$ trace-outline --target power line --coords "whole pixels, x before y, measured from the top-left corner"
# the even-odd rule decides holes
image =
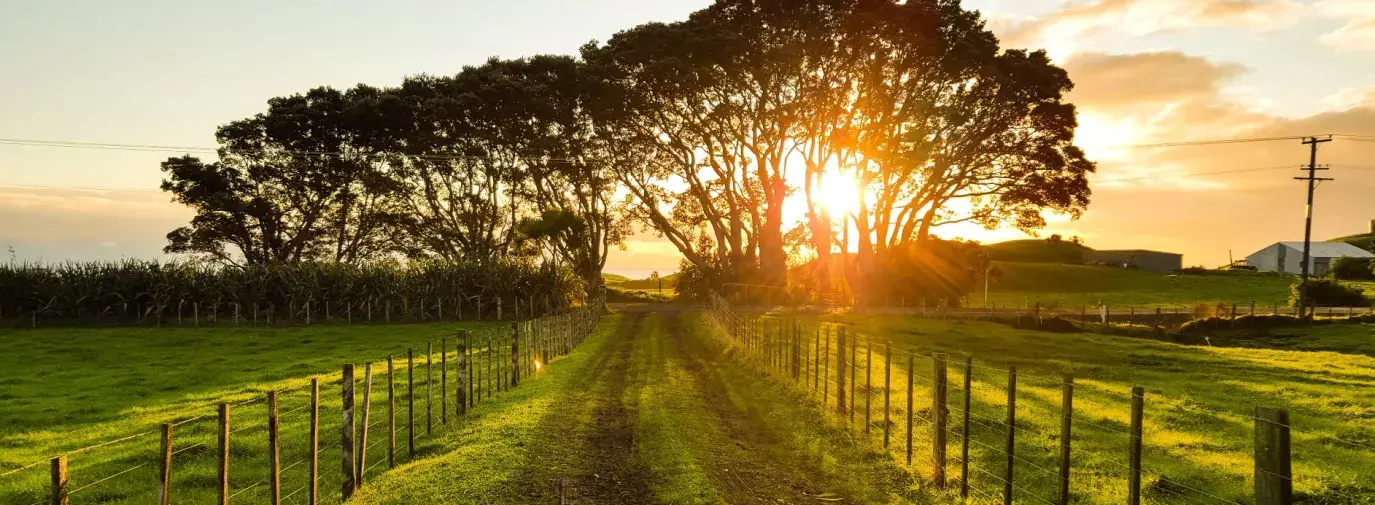
[[[1170,176],[1181,177],[1191,177],[1234,174],[1274,170],[1291,169],[1296,167],[1296,165],[1286,165],[1282,166],[1260,167],[1254,168],[1240,169],[1206,172],[1202,172],[1175,174],[1162,174],[1120,178],[1114,178],[1099,180],[1100,183],[1107,182],[1117,182],[1141,180],[1154,179]]]
[[[1114,146],[1121,148],[1136,148],[1140,149],[1195,146],[1218,145],[1264,142],[1280,141],[1303,140],[1312,136],[1284,136],[1282,137],[1264,137],[1248,138],[1218,139],[1191,141],[1182,141]],[[1331,138],[1331,134],[1317,136],[1325,136]]]
[[[104,149],[142,150],[147,151],[175,151],[216,152],[215,148],[188,146],[133,144],[105,143],[101,142],[57,141],[30,139],[0,138],[0,144],[45,147]]]
[[[129,188],[95,187],[69,186],[47,185],[15,184],[0,184],[0,188],[48,189],[61,190],[77,190],[99,192],[129,192],[152,193],[161,193],[163,190],[148,188]]]
[[[98,149],[136,151],[196,153],[213,154],[219,153],[219,149],[210,147],[92,142],[9,138],[0,138],[0,145],[18,145],[22,146],[85,149]],[[355,158],[363,159],[380,158],[394,159],[400,158],[424,161],[493,160],[501,160],[499,156],[485,156],[442,154],[407,154],[390,152],[382,153],[347,153],[336,151],[283,150],[229,150],[235,154],[276,154],[293,156],[310,157]],[[568,158],[550,157],[517,153],[512,153],[511,158],[525,159],[539,157],[548,162],[575,163],[579,161]]]

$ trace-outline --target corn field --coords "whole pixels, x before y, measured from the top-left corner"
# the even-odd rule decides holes
[[[526,317],[576,302],[584,296],[580,280],[567,270],[521,262],[472,263],[426,262],[356,266],[339,264],[308,263],[232,268],[192,263],[127,260],[116,262],[72,262],[52,265],[17,263],[0,265],[0,319],[7,326],[134,324],[252,324],[350,322],[399,322]]]

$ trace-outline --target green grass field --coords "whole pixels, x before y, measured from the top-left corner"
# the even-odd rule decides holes
[[[338,434],[340,394],[337,383],[343,363],[374,360],[374,408],[385,407],[385,356],[394,354],[403,385],[406,350],[415,347],[422,388],[425,345],[448,335],[451,348],[456,330],[483,328],[486,324],[427,324],[419,325],[252,328],[143,328],[0,330],[7,352],[0,354],[0,474],[40,460],[44,464],[0,478],[0,502],[27,504],[47,496],[47,458],[84,447],[137,434],[143,435],[109,447],[69,456],[73,489],[128,468],[145,466],[81,493],[78,502],[146,503],[152,500],[158,436],[148,433],[162,423],[205,417],[177,426],[173,433],[179,448],[189,448],[179,456],[175,486],[182,500],[197,502],[213,499],[215,407],[218,403],[252,401],[271,389],[284,391],[279,401],[283,430],[283,467],[306,455],[308,415],[301,409],[309,403],[309,378],[321,378],[322,433]],[[232,409],[236,432],[230,486],[240,491],[264,479],[267,407],[260,401]],[[331,450],[326,481],[338,483],[337,446],[325,445],[326,458]],[[265,486],[245,491],[244,498],[263,501]],[[300,464],[284,474],[299,483],[306,469]],[[440,360],[438,347],[434,355],[436,376]]]
[[[888,338],[923,355],[894,356],[889,424],[884,423],[882,347],[867,368],[875,386],[866,396],[861,368],[860,410],[873,398],[869,420],[834,416],[835,378],[824,384],[827,399],[783,374],[768,380],[750,367],[744,348],[724,346],[714,323],[700,311],[614,314],[573,354],[556,359],[513,391],[484,400],[464,418],[441,423],[437,369],[431,383],[417,363],[417,458],[410,458],[405,428],[398,430],[398,470],[385,473],[386,371],[380,359],[453,333],[458,324],[252,329],[54,329],[0,333],[15,352],[1,356],[0,474],[62,452],[211,413],[216,402],[251,400],[270,387],[286,391],[281,398],[283,495],[297,492],[286,503],[303,503],[307,426],[308,378],[322,378],[322,502],[339,502],[339,367],[344,361],[374,361],[369,472],[358,503],[552,503],[562,498],[574,503],[931,503],[954,499],[921,483],[930,477],[931,362],[922,354],[950,352],[951,420],[961,417],[962,355],[976,357],[972,392],[971,479],[976,504],[998,501],[1007,366],[1019,368],[1016,469],[1019,503],[1054,498],[1061,373],[1076,376],[1073,502],[1116,505],[1124,500],[1130,386],[1146,387],[1145,483],[1147,503],[1250,503],[1252,409],[1257,405],[1289,407],[1294,431],[1295,490],[1305,503],[1368,504],[1375,495],[1375,437],[1370,422],[1375,416],[1375,330],[1369,325],[1332,325],[1255,339],[1250,345],[1287,348],[1194,347],[1090,334],[1066,335],[1021,331],[994,324],[884,316],[810,316],[799,320],[806,328],[843,322],[867,338]],[[155,497],[157,436],[145,436],[71,456],[73,503],[147,503]],[[266,407],[256,401],[235,407],[230,481],[238,502],[266,502]],[[214,499],[214,416],[179,424],[173,478],[175,501],[197,503]],[[0,502],[27,505],[47,498],[46,462],[0,479]],[[905,465],[907,375],[914,377],[914,466]],[[959,425],[951,421],[949,476],[958,480]],[[434,383],[433,431],[425,429],[424,389]],[[833,370],[837,359],[833,340],[824,363]],[[398,393],[404,390],[407,369],[397,368]],[[891,448],[881,446],[884,425],[891,429]],[[396,418],[405,426],[404,394]]]
[[[986,495],[997,495],[1001,490],[1007,369],[1014,365],[1019,371],[1016,475],[1019,495],[1055,499],[1062,373],[1076,377],[1073,484],[1073,502],[1116,504],[1125,500],[1131,386],[1146,388],[1144,482],[1147,501],[1161,503],[1251,502],[1253,410],[1256,406],[1289,408],[1293,427],[1295,489],[1300,500],[1315,503],[1369,503],[1375,496],[1375,431],[1375,398],[1368,393],[1375,384],[1375,342],[1371,326],[1346,325],[1325,327],[1294,347],[1309,349],[1339,349],[1343,352],[1196,347],[1090,334],[1071,335],[1028,332],[982,322],[924,320],[892,316],[803,318],[807,340],[814,340],[813,328],[843,322],[868,339],[892,339],[900,350],[895,358],[893,417],[903,420],[908,356],[900,349],[914,349],[917,429],[913,431],[920,454],[929,453],[932,361],[924,356],[939,351],[950,354],[951,398],[962,396],[963,356],[974,356],[972,399],[971,464],[984,470],[972,472],[971,485]],[[878,346],[871,369],[875,386],[872,435],[865,439],[878,448],[882,413],[883,347]],[[863,427],[866,346],[859,348],[859,427]],[[838,358],[833,340],[825,362],[833,370]],[[959,419],[963,410],[956,399],[950,418]],[[835,410],[834,382],[827,404]],[[898,424],[896,438],[905,437],[905,426]],[[930,476],[929,465],[917,469]]]
[[[989,302],[1001,306],[1030,306],[1039,302],[1043,307],[1069,309],[1106,304],[1113,307],[1186,307],[1196,304],[1237,303],[1244,306],[1254,301],[1258,307],[1286,306],[1295,277],[1273,273],[1238,271],[1212,271],[1205,275],[1172,275],[1109,267],[1044,263],[997,262],[1003,277],[989,285]],[[980,287],[969,295],[971,306],[983,307],[983,293]],[[1364,289],[1369,296],[1375,296],[1375,282],[1352,282]]]

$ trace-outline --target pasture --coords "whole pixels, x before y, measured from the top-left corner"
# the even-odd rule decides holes
[[[1331,325],[1295,332],[1284,349],[1188,346],[1092,334],[1064,335],[1018,330],[989,323],[894,316],[750,314],[772,322],[790,317],[808,337],[842,326],[876,348],[872,359],[864,343],[854,356],[860,375],[855,417],[835,415],[835,377],[827,395],[787,375],[762,376],[742,346],[729,343],[707,311],[614,313],[580,346],[513,390],[485,399],[465,414],[441,416],[437,372],[426,378],[422,346],[460,330],[491,326],[446,324],[260,328],[131,328],[14,330],[0,335],[17,352],[0,357],[5,400],[0,406],[0,474],[65,451],[156,429],[159,422],[179,422],[173,488],[179,501],[204,502],[214,497],[213,405],[254,399],[267,389],[282,389],[282,465],[298,463],[309,445],[301,409],[308,401],[308,379],[321,378],[321,502],[339,502],[339,365],[364,360],[374,363],[373,425],[384,426],[386,370],[378,360],[416,348],[417,419],[415,456],[408,451],[404,409],[399,409],[397,469],[387,472],[385,428],[375,428],[364,485],[353,501],[360,503],[663,503],[798,503],[817,500],[857,503],[942,503],[958,497],[931,486],[931,353],[950,353],[951,419],[960,419],[964,355],[976,358],[971,381],[971,501],[990,504],[1000,500],[1007,368],[1019,369],[1015,478],[1018,503],[1055,501],[1061,373],[1076,378],[1071,497],[1075,503],[1116,504],[1125,501],[1130,387],[1145,387],[1144,496],[1148,504],[1242,503],[1251,501],[1252,408],[1259,405],[1289,408],[1292,417],[1295,491],[1303,501],[1331,504],[1366,503],[1375,492],[1375,435],[1369,427],[1375,412],[1375,343],[1370,325]],[[156,497],[156,434],[71,456],[73,487],[99,484],[73,496],[73,503],[145,503]],[[266,502],[265,406],[249,402],[236,408],[231,483],[241,502]],[[0,477],[0,502],[26,504],[46,498],[46,465]],[[286,503],[302,503],[305,467],[297,464],[282,473]],[[950,480],[959,481],[959,442],[965,433],[955,421],[948,438]],[[830,339],[827,347],[808,347],[808,368],[815,371],[823,348],[828,374],[841,357]],[[915,458],[909,467],[903,449],[909,409],[917,422],[912,434]],[[900,350],[887,378],[881,360],[887,342]],[[412,380],[399,360],[395,382],[400,390]],[[913,376],[913,405],[905,403],[907,375]],[[891,429],[892,443],[885,449],[880,433]],[[884,423],[884,391],[892,395]],[[422,406],[426,397],[435,403],[428,416]]]
[[[1292,286],[1297,277],[1275,273],[1240,271],[1210,271],[1203,275],[1161,274],[1129,269],[1097,266],[1041,263],[995,262],[1003,276],[989,285],[989,302],[1001,307],[1028,307],[1038,303],[1045,308],[1074,309],[1101,304],[1122,308],[1189,307],[1198,304],[1236,303],[1245,306],[1253,301],[1259,309],[1288,305]],[[983,307],[982,285],[969,294],[970,306]],[[1349,282],[1364,289],[1368,296],[1375,296],[1375,282]]]
[[[1375,414],[1375,397],[1368,393],[1375,384],[1375,340],[1348,347],[1344,352],[1198,347],[1092,334],[1069,335],[1027,332],[985,323],[868,316],[831,320],[846,323],[870,338],[889,338],[920,353],[944,352],[952,355],[952,385],[962,381],[959,357],[971,356],[986,369],[974,368],[973,415],[978,416],[971,438],[980,442],[975,451],[985,464],[999,462],[999,447],[1006,375],[1000,371],[1014,365],[1022,376],[1017,427],[1026,434],[1017,449],[1020,483],[1028,492],[1054,500],[1054,475],[1043,470],[1056,468],[1061,375],[1075,377],[1075,464],[1071,481],[1078,499],[1096,503],[1120,503],[1124,501],[1131,386],[1145,387],[1144,487],[1156,502],[1245,502],[1251,499],[1253,409],[1257,406],[1289,408],[1293,429],[1295,489],[1301,498],[1327,503],[1364,503],[1375,491],[1375,476],[1365,470],[1375,464],[1375,434],[1369,422]],[[973,484],[996,488],[998,480],[976,473]],[[1334,325],[1326,328],[1357,328],[1369,334],[1370,325]]]
[[[198,443],[212,442],[216,404],[250,401],[268,390],[284,390],[280,410],[289,411],[308,403],[309,378],[322,378],[321,396],[327,424],[336,428],[325,432],[337,435],[339,394],[336,384],[341,364],[362,359],[377,361],[393,354],[404,367],[406,351],[413,348],[422,361],[428,341],[437,345],[460,329],[477,330],[494,326],[490,323],[323,326],[308,327],[132,328],[0,330],[6,351],[0,355],[0,474],[78,448],[139,434],[140,438],[70,457],[74,487],[155,459],[158,436],[146,434],[162,423],[180,422],[200,416],[206,417],[178,427],[177,439]],[[244,447],[236,450],[233,480],[244,486],[263,480],[266,410],[261,402],[235,408],[234,417],[250,429],[242,434]],[[145,503],[157,495],[148,478],[157,471],[150,465],[90,489],[80,502]],[[190,502],[213,497],[214,453],[205,447],[188,450],[188,467],[179,469],[177,489]],[[33,469],[0,478],[0,502],[28,504],[46,496],[47,463]],[[284,430],[292,435],[284,441],[284,461],[291,463],[303,453],[305,417],[283,416]],[[303,474],[304,466],[288,472],[294,479]],[[338,455],[337,443],[323,446]],[[263,496],[261,487],[245,496]],[[337,480],[334,471],[324,475]]]

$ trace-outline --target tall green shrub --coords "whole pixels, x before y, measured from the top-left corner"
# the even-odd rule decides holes
[[[1370,300],[1365,297],[1361,289],[1344,284],[1336,280],[1328,278],[1315,278],[1308,281],[1308,290],[1311,306],[1342,307],[1349,307],[1366,306],[1370,304]],[[1290,302],[1291,306],[1298,306],[1301,284],[1296,283],[1292,285]]]
[[[1368,280],[1375,279],[1375,272],[1371,269],[1375,265],[1375,261],[1369,258],[1339,257],[1331,263],[1328,274],[1333,277],[1340,280]]]

